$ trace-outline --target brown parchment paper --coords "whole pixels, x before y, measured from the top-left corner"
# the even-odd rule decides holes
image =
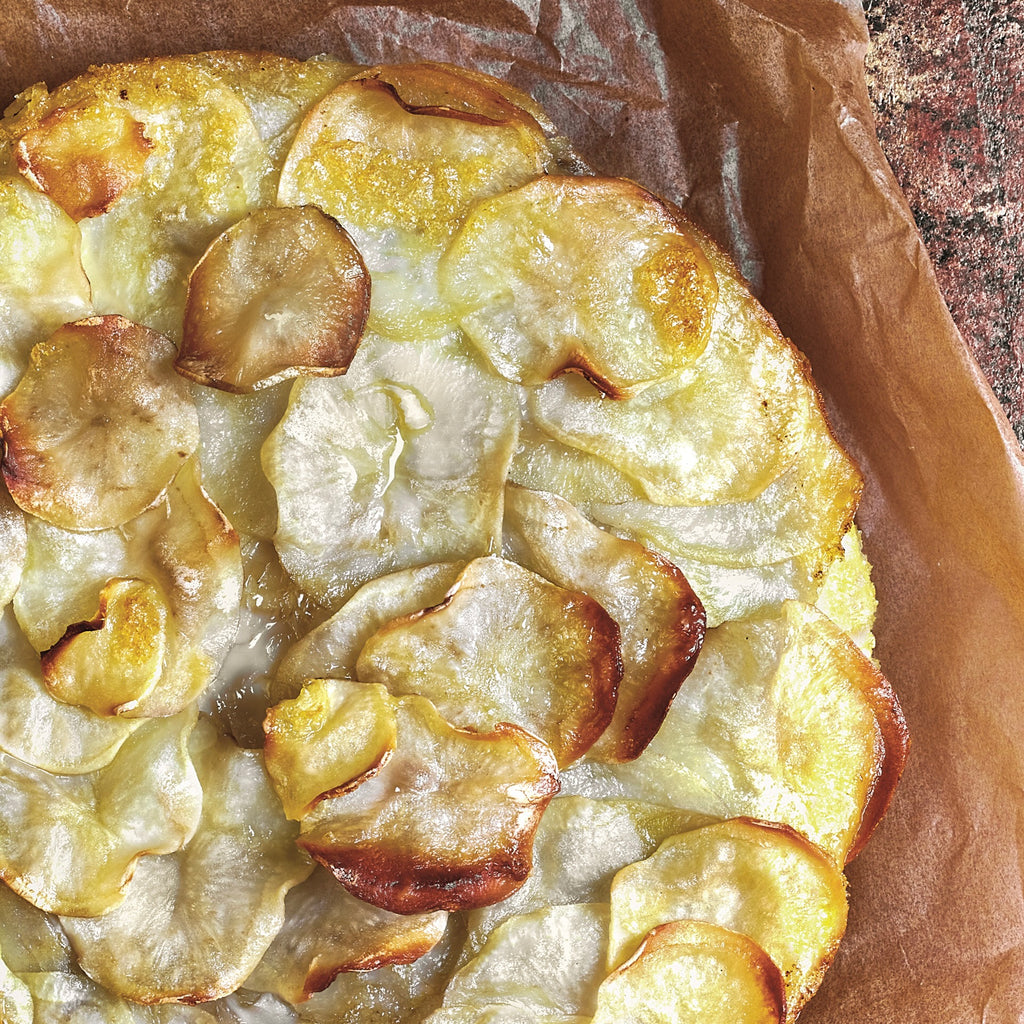
[[[597,172],[624,174],[685,205],[731,252],[781,326],[809,356],[840,435],[860,461],[869,481],[860,517],[880,596],[878,656],[901,696],[913,737],[911,761],[890,813],[863,854],[850,866],[851,918],[846,941],[821,991],[801,1018],[811,1023],[1024,1022],[1024,466],[1006,422],[946,312],[917,231],[875,141],[862,70],[867,34],[857,0],[416,0],[386,5],[274,0],[175,4],[162,0],[7,0],[0,9],[0,95],[6,97],[42,77],[52,86],[93,62],[220,47],[267,48],[302,57],[325,51],[367,63],[426,57],[463,62],[503,76],[536,94]]]

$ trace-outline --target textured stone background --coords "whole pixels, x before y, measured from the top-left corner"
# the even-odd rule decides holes
[[[874,103],[879,139],[919,224],[952,315],[1001,401],[1019,439],[1024,446],[1024,248],[1019,240],[1024,188],[1024,0],[863,0],[872,40],[868,58],[868,82]]]

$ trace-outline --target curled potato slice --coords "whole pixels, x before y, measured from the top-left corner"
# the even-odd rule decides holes
[[[370,300],[370,281],[360,254],[341,225],[314,207],[272,208],[254,211],[216,237],[190,275],[185,308],[182,342],[174,366],[181,374],[200,383],[237,393],[249,392],[295,376],[335,376],[346,371],[362,335]]]
[[[112,993],[139,1002],[205,1002],[232,992],[251,973],[282,925],[286,891],[309,875],[310,864],[294,846],[297,828],[285,819],[257,751],[243,751],[204,722],[196,731],[189,748],[203,792],[202,813],[194,834],[180,850],[142,859],[125,890],[123,901],[99,918],[63,917],[62,922],[83,970]]]
[[[36,906],[55,914],[104,915],[120,902],[139,862],[153,859],[146,854],[167,853],[180,847],[193,834],[199,818],[202,791],[185,747],[196,718],[194,711],[144,724],[134,731],[107,766],[85,775],[53,775],[0,753],[0,874],[13,889]]]
[[[0,429],[4,439],[3,476],[14,500],[27,512],[67,529],[94,530],[116,527],[136,516],[158,499],[178,469],[197,447],[199,440],[198,418],[187,387],[172,371],[173,345],[159,334],[117,315],[83,320],[60,328],[48,341],[33,348],[30,367],[12,394],[0,406]]]
[[[645,936],[658,925],[681,920],[705,921],[745,935],[763,949],[780,970],[785,981],[786,1021],[793,1021],[804,1003],[816,990],[837,949],[846,924],[847,909],[845,880],[832,863],[815,847],[786,828],[743,818],[702,827],[665,841],[651,858],[624,868],[612,884],[608,960],[609,968],[619,967],[639,950]]]
[[[645,938],[634,957],[604,981],[598,991],[593,1024],[620,1024],[624,1021],[642,1020],[647,1024],[779,1024],[786,1019],[784,983],[778,967],[760,947],[746,936],[703,921],[676,921],[655,927]]]
[[[673,705],[658,736],[641,757],[627,766],[588,766],[579,773],[588,781],[566,778],[566,787],[596,794],[609,792],[696,809],[722,817],[745,815],[786,823],[810,839],[840,866],[864,845],[888,805],[907,756],[907,735],[902,713],[888,682],[845,633],[814,607],[789,601],[777,611],[720,626],[709,633],[697,667]]]
[[[627,761],[637,757],[656,734],[675,695],[693,667],[704,636],[704,611],[683,575],[665,559],[634,542],[623,540],[592,525],[572,505],[555,495],[511,487],[506,489],[504,526],[505,546],[515,561],[560,586],[586,593],[602,606],[620,627],[623,670],[613,721],[587,754],[591,760]]]
[[[260,963],[245,984],[248,989],[272,991],[293,1004],[307,1000],[313,993],[323,991],[340,973],[372,971],[386,965],[412,963],[428,953],[443,937],[448,916],[444,911],[424,914],[397,915],[357,900],[325,869],[318,867],[309,878],[292,889],[286,898],[284,924]]]
[[[592,597],[556,586],[511,561],[492,556],[470,562],[441,604],[392,621],[367,640],[356,665],[358,679],[386,684],[395,692],[417,693],[428,698],[457,726],[486,730],[501,722],[511,722],[532,732],[552,748],[561,767],[572,762],[588,750],[612,720],[622,671],[618,626]]]
[[[714,270],[687,225],[658,198],[626,179],[547,176],[476,205],[439,265],[441,293],[451,304],[464,330],[504,377],[525,384],[540,384],[569,370],[584,375],[606,396],[623,398],[689,365],[703,351],[711,330],[718,290]]]
[[[450,727],[428,700],[417,696],[390,698],[398,728],[395,752],[379,771],[349,792],[322,802],[304,822],[299,845],[330,870],[357,898],[397,913],[466,909],[499,901],[520,886],[529,874],[533,837],[544,809],[558,788],[557,767],[551,750],[533,735],[504,722],[488,733],[471,732]]]

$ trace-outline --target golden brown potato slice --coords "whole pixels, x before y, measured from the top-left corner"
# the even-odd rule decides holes
[[[901,710],[887,681],[845,633],[814,607],[790,601],[774,612],[722,625],[710,631],[696,669],[675,701],[658,735],[640,758],[628,765],[577,768],[582,778],[566,777],[566,789],[603,795],[607,792],[690,808],[723,817],[745,815],[786,823],[813,841],[841,867],[863,845],[886,809],[907,757],[907,733]]]
[[[133,732],[107,766],[85,775],[53,775],[0,753],[0,871],[8,885],[35,905],[54,914],[103,915],[120,902],[140,858],[177,849],[193,834],[199,819],[202,791],[186,749],[195,720],[195,711],[143,724]]]
[[[515,561],[561,587],[581,591],[596,600],[619,625],[623,669],[613,721],[587,754],[588,759],[617,762],[635,759],[656,734],[675,695],[693,667],[704,636],[704,611],[683,575],[666,559],[634,542],[621,539],[594,526],[559,496],[512,486],[506,489],[504,528],[506,550]]]
[[[540,384],[570,370],[583,375],[606,396],[621,398],[674,374],[694,361],[708,342],[717,300],[715,272],[688,228],[657,198],[626,179],[547,176],[476,205],[442,260],[439,270],[440,291],[454,309],[462,327],[504,377],[523,384]]]
[[[736,819],[703,827],[665,841],[652,857],[621,870],[612,885],[608,967],[619,967],[640,949],[645,936],[655,927],[672,921],[695,920],[716,924],[749,937],[769,955],[785,979],[786,1020],[791,1021],[816,990],[837,949],[846,925],[847,906],[845,880],[832,863],[816,848],[789,829],[747,819]]]
[[[66,325],[32,351],[30,367],[15,390],[0,404],[0,429],[4,439],[3,475],[13,498],[24,510],[58,526],[79,530],[96,530],[120,526],[155,502],[199,443],[198,418],[186,384],[173,372],[174,347],[167,338],[119,316],[106,316]]]
[[[341,973],[371,971],[390,964],[409,964],[427,954],[443,937],[448,916],[444,911],[425,914],[397,915],[357,900],[325,869],[317,867],[312,875],[289,892],[285,902],[285,923],[253,974],[246,981],[246,988],[273,992],[292,1003],[300,1003],[326,988]]]
[[[700,921],[677,921],[657,926],[647,935],[634,957],[608,977],[599,987],[593,1024],[622,1024],[627,1021],[642,1021],[646,1024],[779,1024],[786,1020],[784,981],[779,969],[763,949],[746,936],[713,924]]]
[[[83,971],[114,994],[143,1003],[177,1001],[196,1003],[212,1000],[235,990],[255,967],[283,924],[286,891],[308,876],[312,865],[293,845],[298,829],[284,818],[258,751],[242,750],[204,721],[196,730],[189,748],[203,791],[202,814],[194,834],[182,849],[140,861],[119,905],[97,918],[61,918]]]
[[[513,725],[503,723],[487,733],[455,729],[444,720],[429,701],[419,696],[392,698],[399,735],[394,753],[382,769],[349,792],[322,802],[304,822],[299,845],[330,870],[357,898],[396,913],[465,909],[497,902],[519,887],[529,874],[533,837],[545,806],[558,789],[558,773],[553,753],[542,741]]]
[[[561,767],[575,761],[593,745],[612,719],[622,670],[618,626],[592,597],[556,586],[511,561],[492,556],[471,561],[440,605],[394,620],[368,639],[356,664],[357,679],[387,684],[394,692],[420,694],[430,699],[447,718],[460,727],[487,730],[502,722],[511,722],[538,736],[553,749]]]
[[[270,708],[265,721],[266,743],[264,750],[267,771],[282,802],[286,816],[296,821],[306,817],[320,801],[352,789],[380,770],[393,755],[397,742],[397,726],[393,704],[384,688],[346,680],[314,679],[306,683],[294,699],[284,701]]]
[[[362,335],[370,302],[370,281],[360,254],[342,227],[315,207],[273,208],[254,211],[216,237],[190,275],[185,310],[182,341],[174,366],[181,374],[197,382],[235,393],[250,392],[296,376],[336,376],[346,371]]]

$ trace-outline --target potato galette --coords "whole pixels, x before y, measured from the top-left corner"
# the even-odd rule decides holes
[[[907,754],[899,703],[871,658],[874,597],[853,519],[862,486],[858,470],[833,437],[806,366],[715,244],[677,209],[631,181],[588,174],[533,99],[486,74],[430,63],[374,68],[237,53],[215,53],[94,68],[58,89],[28,88],[0,121],[0,631],[0,1018],[11,1024],[100,1019],[109,1022],[690,1022],[791,1022],[819,984],[846,926],[845,866],[883,815]]]

